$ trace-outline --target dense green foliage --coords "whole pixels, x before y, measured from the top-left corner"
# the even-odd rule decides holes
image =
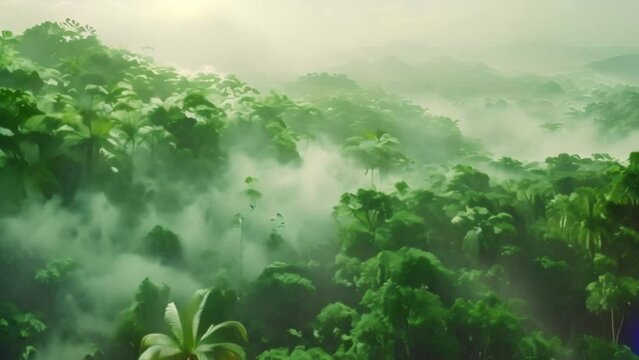
[[[290,96],[277,92],[263,94],[231,75],[205,74],[187,75],[127,51],[104,47],[90,27],[68,20],[61,24],[46,22],[17,35],[5,31],[0,38],[0,338],[0,357],[30,359],[58,343],[83,344],[84,359],[150,359],[155,355],[203,359],[242,356],[264,360],[339,359],[636,359],[622,339],[630,318],[636,317],[639,294],[639,152],[631,153],[625,162],[600,153],[588,158],[562,153],[540,162],[525,163],[508,157],[493,159],[483,146],[464,137],[452,119],[427,113],[424,109],[385,91],[365,89],[343,75],[308,74],[290,86]],[[357,186],[338,189],[344,194],[332,200],[333,231],[327,230],[319,244],[295,238],[282,214],[264,216],[268,204],[280,200],[268,192],[270,183],[236,171],[238,153],[262,166],[297,171],[306,162],[304,148],[319,144],[339,153],[347,167],[357,167]],[[627,90],[575,111],[574,116],[590,116],[611,134],[637,129],[637,93]],[[81,220],[72,231],[51,231],[55,246],[16,241],[20,218],[34,216],[34,207],[60,223],[76,214]],[[96,268],[110,265],[114,271],[133,257],[146,267],[125,269],[125,277],[140,284],[136,293],[126,293],[127,303],[118,299],[119,285],[100,278]],[[176,213],[196,213],[203,223],[172,229],[165,223]],[[204,288],[184,307],[176,306],[191,285]],[[28,235],[46,233],[50,229],[36,221],[25,226]],[[165,285],[147,277],[151,273],[180,275]],[[270,263],[253,276],[247,270],[262,257]],[[193,240],[196,225],[206,229],[205,239]],[[220,339],[234,334],[240,341],[223,343]],[[93,223],[92,216],[101,220],[88,230],[80,224]],[[240,251],[225,251],[227,239]],[[90,250],[90,257],[74,250],[78,246]],[[106,298],[85,291],[99,288]],[[298,208],[314,206],[298,198]],[[119,259],[115,266],[103,259],[109,256]],[[221,203],[210,205],[212,191]],[[243,204],[235,211],[228,199]],[[200,215],[198,202],[208,203]]]

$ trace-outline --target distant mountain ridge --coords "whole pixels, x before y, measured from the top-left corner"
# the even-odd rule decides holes
[[[587,68],[602,74],[612,76],[626,80],[639,81],[639,53],[631,53],[617,56],[594,62],[588,64]]]
[[[429,92],[434,91],[450,95],[499,94],[526,93],[544,91],[550,88],[561,89],[558,83],[549,88],[550,78],[531,75],[510,75],[499,71],[482,62],[478,62],[462,60],[452,57],[438,57],[424,62],[414,63],[409,63],[396,56],[386,56],[375,59],[369,60],[357,60],[332,69],[333,72],[344,73],[361,83],[369,83],[402,93]]]

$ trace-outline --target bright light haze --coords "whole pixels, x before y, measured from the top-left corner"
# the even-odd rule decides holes
[[[365,0],[279,0],[261,1],[179,0],[3,0],[0,4],[0,27],[20,31],[46,20],[58,21],[70,17],[96,27],[99,35],[108,45],[119,46],[135,51],[147,46],[153,48],[152,54],[158,61],[191,68],[211,66],[220,71],[241,73],[294,71],[304,72],[342,63],[356,56],[398,54],[415,60],[444,55],[458,55],[499,65],[503,68],[521,70],[557,70],[577,64],[582,56],[585,63],[604,56],[591,48],[607,48],[613,54],[638,47],[639,29],[636,25],[636,16],[639,12],[639,2],[631,0],[423,0]],[[557,52],[570,53],[559,57]]]

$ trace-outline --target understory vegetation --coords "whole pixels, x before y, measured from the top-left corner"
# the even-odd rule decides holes
[[[586,157],[562,152],[535,162],[491,154],[491,144],[464,135],[454,119],[435,114],[396,94],[357,83],[342,74],[308,73],[279,91],[261,92],[234,76],[211,73],[192,74],[157,65],[147,57],[103,45],[91,27],[70,20],[39,24],[18,35],[4,30],[0,37],[0,355],[4,359],[258,359],[262,360],[453,359],[473,360],[528,359],[637,359],[630,349],[639,333],[639,151],[619,159],[602,152]],[[639,90],[632,87],[604,87],[577,97],[578,88],[563,91],[558,83],[546,82],[547,97],[570,96],[576,99],[563,124],[539,123],[549,133],[587,122],[607,141],[639,129]],[[492,104],[508,108],[507,101]]]

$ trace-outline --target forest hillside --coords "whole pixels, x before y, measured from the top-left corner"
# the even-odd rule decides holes
[[[335,73],[308,73],[271,91],[259,90],[234,75],[210,72],[194,73],[156,64],[150,57],[103,45],[93,28],[70,20],[38,24],[19,34],[3,31],[0,40],[0,359],[258,359],[262,360],[453,359],[591,359],[638,360],[639,339],[639,151],[639,89],[585,70],[579,74],[511,76],[485,65],[444,58],[417,65],[389,57]],[[611,61],[627,63],[633,56]],[[593,67],[604,72],[606,62]]]

